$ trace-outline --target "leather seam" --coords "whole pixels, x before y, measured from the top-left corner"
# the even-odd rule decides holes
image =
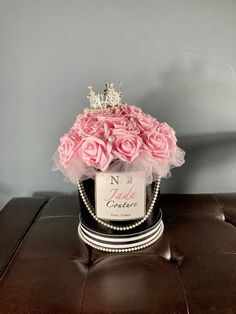
[[[80,306],[79,313],[82,314],[84,301],[85,289],[88,275],[89,269],[89,267],[87,267],[86,275],[85,276],[82,287],[80,302]]]
[[[47,219],[60,218],[76,218],[78,219],[79,217],[75,215],[56,215],[52,216],[47,216],[39,217],[38,221]]]
[[[42,200],[42,202],[40,205],[38,210],[32,219],[30,223],[26,228],[22,234],[22,235],[19,240],[16,244],[12,253],[6,264],[2,273],[0,277],[0,280],[2,280],[6,273],[9,268],[14,261],[17,254],[21,247],[31,228],[35,223],[45,205],[46,203],[47,205],[48,200]]]
[[[168,262],[170,262],[171,261],[162,256],[160,256],[155,253],[149,253],[145,252],[141,253],[141,252],[139,253],[114,253],[116,254],[112,253],[107,253],[110,255],[106,255],[99,258],[94,261],[93,260],[93,265],[95,265],[100,262],[107,258],[111,257],[126,256],[132,257],[133,256],[154,256],[154,257],[162,259]]]
[[[224,215],[224,221],[229,224],[233,226],[234,228],[236,227],[235,223],[231,222],[230,216],[229,218],[226,213],[226,216],[224,210],[225,207],[217,198],[215,195],[212,195],[212,196],[221,207],[222,211]]]
[[[210,193],[211,196],[218,205],[220,208],[222,212],[223,216],[223,220],[225,220],[225,214],[223,210],[224,207],[221,203],[217,198],[215,195],[211,194]]]
[[[175,265],[176,271],[177,272],[180,283],[184,297],[186,309],[187,310],[187,314],[190,314],[188,301],[186,292],[184,284],[181,276],[180,273],[178,266],[179,265]]]

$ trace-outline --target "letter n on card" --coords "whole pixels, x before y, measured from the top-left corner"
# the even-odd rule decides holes
[[[145,216],[146,202],[145,172],[140,171],[135,172],[127,172],[115,173],[97,172],[95,180],[95,185],[96,189],[95,193],[96,201],[96,213],[97,217],[106,220],[115,220],[119,221],[126,220],[134,220]]]

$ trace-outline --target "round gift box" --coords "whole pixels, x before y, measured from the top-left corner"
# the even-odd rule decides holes
[[[100,219],[96,219],[96,213],[91,214],[84,201],[84,197],[81,196],[81,188],[79,188],[80,221],[78,229],[80,238],[87,244],[96,249],[108,252],[128,252],[142,249],[149,246],[158,240],[162,235],[164,228],[159,198],[160,193],[159,191],[154,205],[147,219],[141,223],[138,223],[141,219],[125,221],[104,221],[104,224]],[[89,179],[82,182],[82,184],[84,193],[92,206],[92,208],[95,208],[95,182],[93,179]],[[154,192],[157,184],[154,182],[146,187],[146,213],[152,204]],[[138,225],[133,228],[127,228],[129,225]],[[110,224],[115,227],[115,229],[108,226]]]

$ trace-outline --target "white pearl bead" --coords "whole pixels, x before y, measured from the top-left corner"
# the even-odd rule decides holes
[[[114,140],[114,136],[108,136],[107,138],[108,142],[112,143]]]

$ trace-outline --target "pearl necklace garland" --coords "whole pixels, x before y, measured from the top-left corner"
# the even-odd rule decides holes
[[[86,207],[91,215],[96,221],[104,226],[114,230],[123,231],[129,230],[134,228],[140,225],[147,220],[151,213],[154,207],[158,194],[160,187],[160,183],[161,179],[159,176],[158,179],[155,183],[154,191],[152,200],[149,208],[145,216],[140,220],[132,224],[124,226],[118,226],[113,224],[107,223],[107,222],[103,220],[98,218],[95,213],[95,209],[92,206],[89,200],[82,182],[78,181],[77,184],[79,192],[84,203]]]

